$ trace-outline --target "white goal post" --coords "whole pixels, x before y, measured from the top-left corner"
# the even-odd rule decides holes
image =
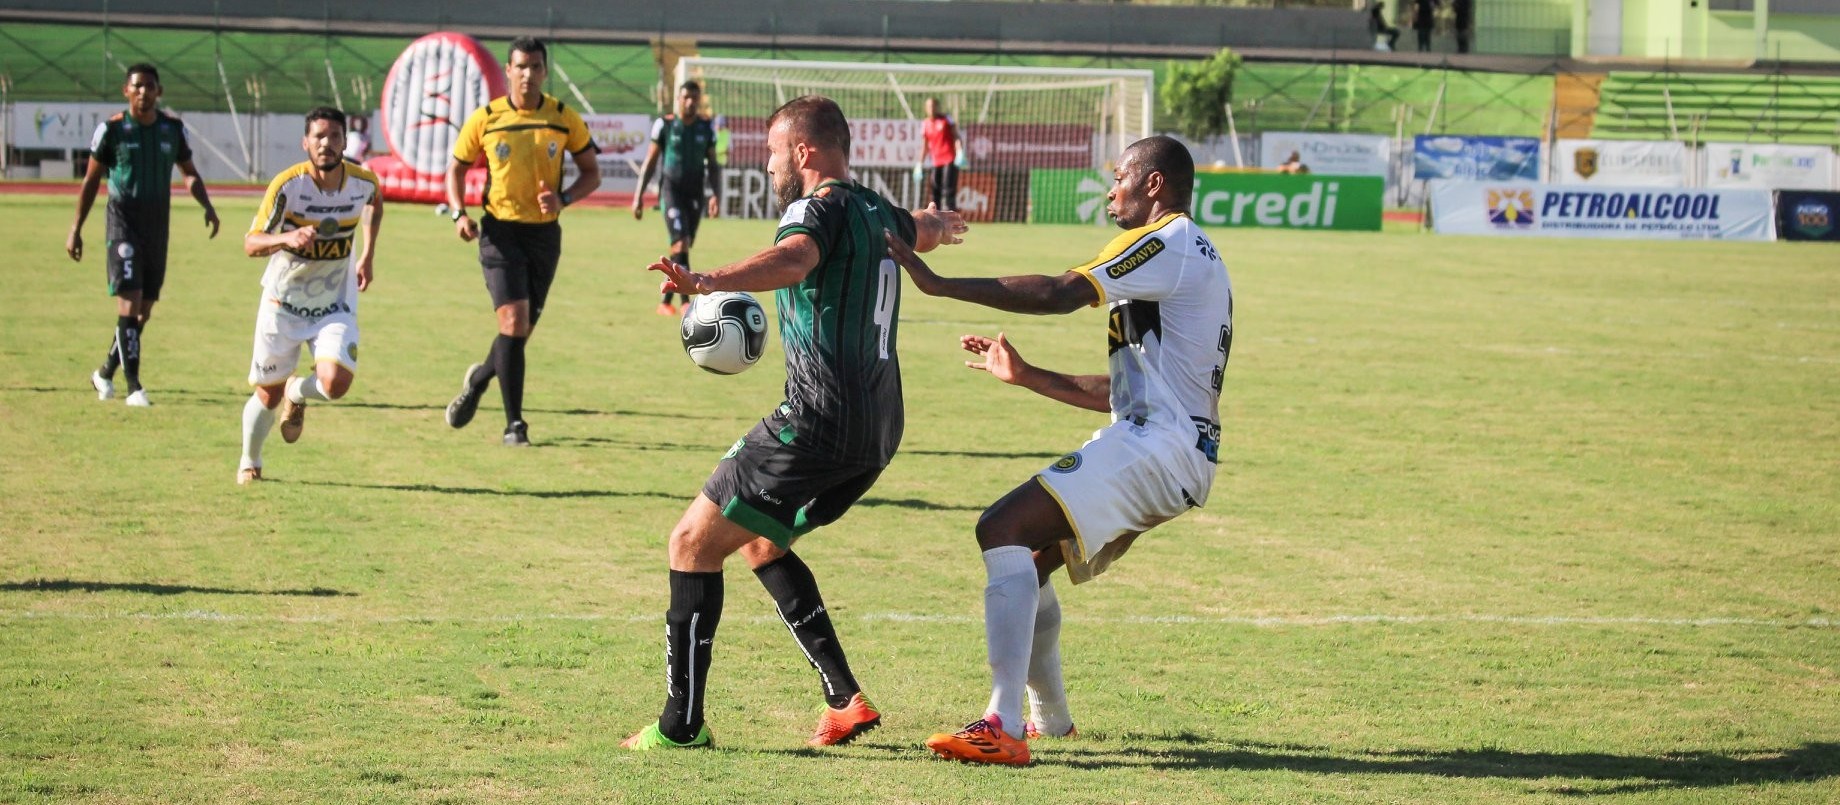
[[[936,172],[925,162],[921,131],[925,99],[935,99],[959,131],[961,158],[955,173],[957,206],[971,221],[1028,220],[1033,181],[1060,186],[1107,170],[1127,145],[1152,133],[1154,74],[1148,70],[1002,67],[686,57],[679,61],[671,96],[688,80],[701,84],[708,114],[722,116],[730,133],[721,209],[725,215],[760,218],[778,217],[766,177],[765,120],[783,102],[811,93],[836,99],[852,126],[852,178],[905,207],[919,209],[932,200]]]

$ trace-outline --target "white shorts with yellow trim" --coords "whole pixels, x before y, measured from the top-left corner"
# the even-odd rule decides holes
[[[1099,575],[1130,546],[1136,536],[1185,512],[1205,496],[1214,466],[1187,454],[1196,451],[1194,432],[1184,433],[1122,419],[1096,432],[1090,441],[1037,474],[1037,481],[1059,502],[1077,538],[1061,543],[1070,579],[1077,585]]]
[[[354,314],[349,312],[334,313],[315,319],[306,319],[284,312],[272,301],[264,299],[258,313],[249,381],[252,386],[265,386],[283,382],[293,375],[298,365],[301,348],[310,344],[315,363],[332,361],[356,373],[359,328]]]

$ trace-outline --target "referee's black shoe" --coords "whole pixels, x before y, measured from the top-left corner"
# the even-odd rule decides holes
[[[475,384],[474,378],[485,365],[476,363],[469,367],[463,377],[463,385],[460,393],[447,406],[445,416],[447,424],[454,428],[461,428],[467,425],[475,415],[480,399],[485,389],[485,384]]]
[[[527,447],[531,445],[528,436],[526,423],[520,419],[510,423],[505,430],[503,440],[504,445],[510,447]]]

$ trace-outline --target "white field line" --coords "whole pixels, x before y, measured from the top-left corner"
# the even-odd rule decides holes
[[[1498,624],[1540,626],[1619,626],[1794,628],[1840,628],[1840,620],[1819,617],[1797,620],[1715,617],[1645,617],[1513,616],[1478,614],[1428,615],[1228,616],[1073,616],[1068,619],[1084,624],[1143,625],[1215,625],[1272,628],[1378,624]],[[588,613],[547,613],[469,616],[437,615],[361,616],[331,614],[285,615],[249,615],[200,610],[169,612],[71,612],[0,610],[0,621],[58,620],[92,622],[119,621],[190,621],[263,624],[425,624],[448,625],[556,622],[650,623],[662,620],[663,613],[613,615]],[[962,624],[982,624],[981,617],[888,612],[840,616],[841,620],[872,622]],[[756,615],[737,619],[760,623],[777,622],[777,616]]]

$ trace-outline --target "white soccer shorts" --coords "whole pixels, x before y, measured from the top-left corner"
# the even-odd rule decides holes
[[[265,299],[258,313],[249,381],[252,386],[268,386],[286,381],[296,371],[302,346],[310,344],[315,363],[333,361],[355,373],[357,366],[358,325],[354,313],[337,313],[314,320],[306,320],[281,311],[274,303]]]
[[[1100,574],[1142,533],[1187,511],[1196,499],[1205,499],[1207,484],[1211,484],[1213,467],[1200,457],[1193,432],[1183,432],[1122,420],[1096,432],[1090,441],[1037,474],[1036,478],[1060,504],[1077,538],[1061,543],[1070,578],[1076,585]]]

